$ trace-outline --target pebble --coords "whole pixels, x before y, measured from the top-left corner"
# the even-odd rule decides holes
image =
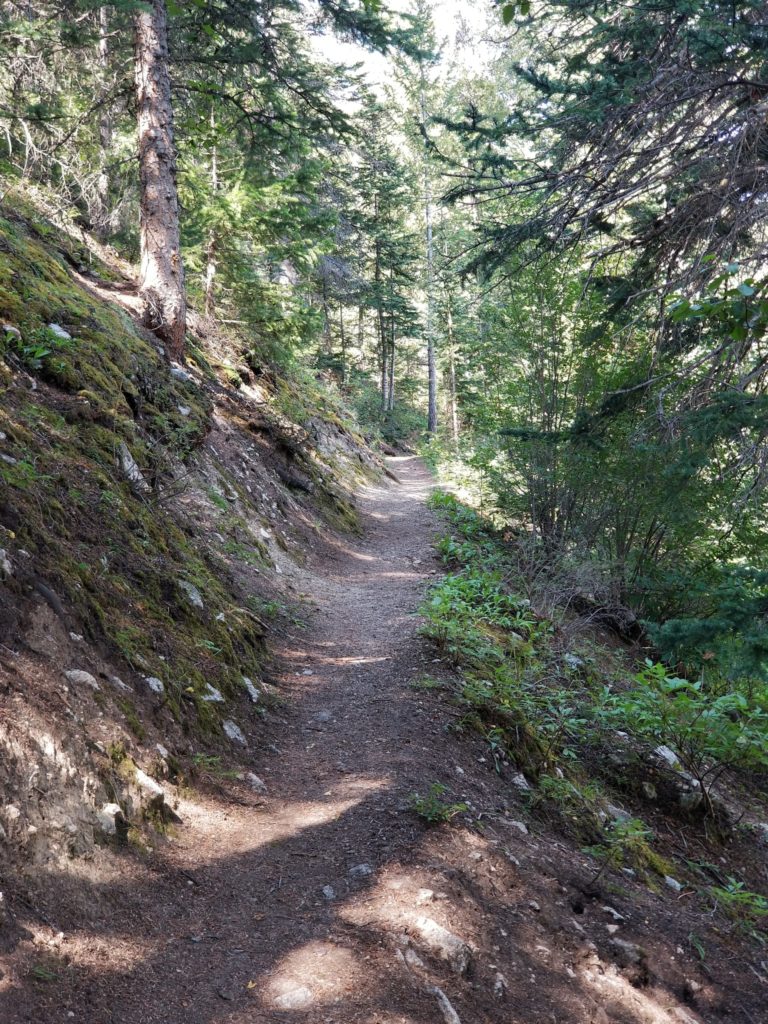
[[[150,689],[155,693],[161,695],[165,693],[165,687],[163,682],[158,677],[150,676],[145,676],[144,679]]]
[[[530,791],[531,787],[528,781],[522,773],[517,773],[510,778],[510,783],[517,788],[524,791]]]
[[[683,885],[678,881],[671,876],[665,875],[664,880],[665,884],[671,889],[676,892],[681,892],[683,889]]]
[[[322,894],[325,900],[329,901],[333,901],[336,897],[336,893],[334,888],[331,885],[327,885],[322,888]]]
[[[267,787],[263,780],[253,772],[246,772],[245,779],[252,790],[260,794],[267,794]]]
[[[71,340],[72,337],[70,333],[65,330],[62,326],[56,323],[48,323],[48,329],[59,338],[65,340]]]

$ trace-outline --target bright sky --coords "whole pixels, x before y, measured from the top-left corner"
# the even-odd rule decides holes
[[[443,61],[461,65],[471,71],[479,71],[487,59],[489,50],[482,37],[493,7],[491,0],[432,0],[433,19],[438,40],[443,45]],[[374,85],[383,85],[391,81],[391,72],[387,58],[377,53],[372,53],[356,45],[342,42],[331,35],[313,37],[312,43],[317,52],[328,59],[340,63],[353,64],[362,63],[367,79]],[[409,0],[385,0],[386,6],[393,11],[407,11],[412,8]]]

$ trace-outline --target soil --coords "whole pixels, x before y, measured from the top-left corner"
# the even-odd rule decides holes
[[[74,1021],[78,1024],[299,1024],[457,1024],[684,1024],[728,1021],[755,1024],[766,1021],[760,956],[693,906],[693,892],[651,891],[619,873],[606,873],[598,889],[588,884],[596,863],[527,811],[523,792],[493,771],[484,743],[451,730],[456,711],[440,690],[423,686],[425,676],[446,672],[419,633],[418,605],[437,568],[429,548],[437,525],[425,502],[433,480],[416,457],[399,457],[388,460],[396,479],[368,488],[361,497],[363,536],[337,538],[315,550],[300,580],[307,601],[316,607],[306,627],[290,626],[273,639],[284,703],[264,721],[263,746],[239,766],[264,780],[263,795],[236,778],[186,795],[179,807],[181,823],[151,850],[114,849],[110,872],[74,866],[69,874],[38,876],[35,886],[10,890],[13,917],[0,950],[0,1022],[11,1024]],[[434,782],[447,787],[443,799],[470,805],[450,822],[431,825],[412,810],[412,793],[426,795]]]

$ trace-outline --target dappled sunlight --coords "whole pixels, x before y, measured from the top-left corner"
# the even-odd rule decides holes
[[[633,986],[630,981],[619,972],[615,965],[598,963],[586,967],[579,975],[582,984],[604,1007],[608,1020],[625,1019],[628,1013],[632,1015],[633,1024],[701,1024],[701,1018],[686,1008],[681,1007],[674,997],[652,990],[644,990]],[[664,1005],[660,1004],[659,999],[664,999]]]
[[[310,941],[284,957],[272,972],[266,983],[263,1000],[265,1006],[278,1010],[307,1010],[314,1005],[335,1002],[352,994],[363,978],[364,966],[360,958],[350,949],[329,941]]]

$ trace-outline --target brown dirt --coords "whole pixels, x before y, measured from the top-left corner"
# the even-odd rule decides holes
[[[286,705],[265,724],[264,747],[243,766],[265,779],[268,793],[260,797],[236,781],[188,796],[179,807],[183,824],[151,852],[115,851],[111,874],[74,865],[70,875],[42,877],[14,906],[13,929],[0,930],[0,1020],[5,1024],[75,1021],[79,1024],[300,1024],[425,1024],[459,1019],[463,1024],[677,1024],[763,1021],[758,980],[744,948],[692,914],[684,897],[613,879],[599,896],[583,894],[595,863],[527,815],[513,787],[491,771],[481,742],[446,731],[454,711],[437,692],[412,686],[426,672],[440,671],[431,647],[419,638],[416,608],[435,568],[429,547],[436,525],[424,502],[432,482],[419,460],[400,457],[389,462],[401,482],[368,488],[362,499],[365,536],[329,543],[300,581],[316,610],[307,629],[292,626],[276,639]],[[471,810],[449,825],[427,826],[409,807],[409,796],[439,781],[448,787],[447,798],[469,802]],[[472,946],[467,972],[456,972],[423,936],[426,917]],[[703,939],[710,957],[702,966],[687,937],[694,931]],[[633,954],[614,939],[642,947]]]

